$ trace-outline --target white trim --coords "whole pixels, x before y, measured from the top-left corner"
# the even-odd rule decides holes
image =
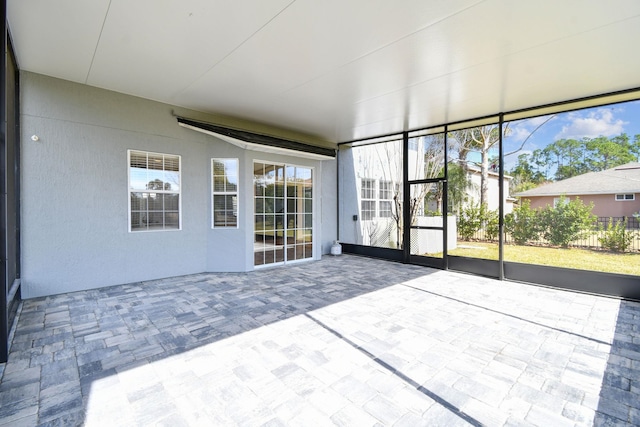
[[[156,152],[138,149],[127,149],[127,211],[128,233],[168,232],[175,231],[182,231],[182,189],[183,185],[182,178],[182,156],[177,154],[163,153]],[[146,153],[148,159],[149,154],[165,156],[174,156],[178,158],[178,178],[180,183],[178,191],[162,190],[137,190],[131,188],[131,153],[133,152]],[[140,229],[132,230],[131,223],[131,192],[137,192],[159,194],[178,194],[178,228],[146,229]]]
[[[274,266],[314,260],[316,259],[316,249],[322,246],[317,234],[318,230],[316,223],[318,220],[317,215],[319,198],[317,192],[320,186],[318,174],[315,166],[310,166],[291,163],[256,159],[252,159],[252,170],[251,191],[253,203],[253,207],[251,213],[251,235],[254,236],[251,242],[251,262],[254,269],[266,268]],[[256,215],[255,208],[256,204],[255,185],[255,163],[276,166],[280,166],[284,168],[284,210],[283,215],[285,222],[285,235],[288,228],[286,227],[287,205],[286,187],[287,179],[286,171],[287,167],[301,168],[310,170],[311,174],[312,189],[311,206],[311,233],[312,237],[311,246],[311,256],[304,258],[291,260],[287,259],[287,244],[269,246],[268,248],[282,248],[284,253],[284,261],[265,264],[255,265],[255,253],[257,252],[255,248],[255,219]]]
[[[211,185],[211,229],[219,230],[224,229],[240,229],[240,163],[238,157],[212,157],[210,163],[211,167],[210,171]],[[236,164],[238,182],[236,188],[235,192],[224,191],[224,192],[215,192],[214,173],[214,160],[235,160]],[[215,195],[235,195],[236,197],[237,208],[236,217],[236,226],[216,226],[214,217],[215,213],[214,201]]]

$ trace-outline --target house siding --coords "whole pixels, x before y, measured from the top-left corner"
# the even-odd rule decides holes
[[[313,167],[316,174],[315,222],[315,259],[328,252],[336,233],[336,207],[335,184],[335,160],[317,161],[243,150],[213,137],[179,127],[171,111],[179,109],[181,114],[213,123],[216,118],[177,107],[23,71],[21,88],[22,200],[22,296],[27,298],[208,271],[249,271],[253,269],[253,160],[257,158]],[[128,232],[128,149],[181,155],[182,225],[179,231]],[[232,157],[240,160],[240,227],[236,229],[211,229],[211,157]],[[38,135],[39,141],[32,141],[31,135]]]
[[[499,208],[500,193],[499,192],[499,184],[500,180],[498,175],[494,174],[488,174],[487,191],[487,208],[491,211],[497,211]],[[479,203],[481,196],[481,174],[477,172],[469,173],[470,181],[472,185],[468,192],[470,199],[474,203]],[[513,212],[513,202],[510,198],[509,191],[510,178],[503,178],[504,193],[503,198],[504,213],[507,214]]]
[[[587,205],[593,202],[594,206],[592,213],[599,217],[630,217],[635,213],[640,212],[640,194],[636,193],[634,201],[615,201],[615,194],[588,195],[576,196],[566,196],[572,200],[578,197]],[[532,208],[542,208],[548,205],[553,206],[554,198],[560,196],[541,196],[537,197],[523,197],[523,199],[530,199]]]

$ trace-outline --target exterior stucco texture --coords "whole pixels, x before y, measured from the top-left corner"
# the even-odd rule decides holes
[[[201,272],[249,271],[253,269],[253,160],[264,160],[312,167],[315,173],[314,228],[314,259],[328,252],[336,233],[335,160],[320,161],[245,150],[212,137],[179,127],[172,111],[206,121],[215,121],[214,117],[164,104],[23,71],[21,78],[22,209],[21,216],[22,276],[22,296],[26,298]],[[128,174],[127,153],[129,149],[177,155],[181,156],[181,231],[130,232],[128,224]],[[240,166],[239,227],[231,229],[211,229],[211,159],[215,157],[238,158]]]

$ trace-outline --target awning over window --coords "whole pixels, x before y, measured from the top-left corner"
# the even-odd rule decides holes
[[[337,150],[328,148],[320,147],[280,138],[227,128],[212,124],[188,119],[181,117],[177,117],[178,124],[183,127],[214,136],[227,142],[245,149],[257,151],[289,155],[320,160],[335,159]]]

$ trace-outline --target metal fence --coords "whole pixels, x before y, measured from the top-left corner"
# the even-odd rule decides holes
[[[582,239],[572,241],[568,246],[577,248],[599,250],[605,250],[602,245],[599,239],[604,236],[608,227],[612,221],[614,225],[622,222],[626,223],[626,229],[628,233],[633,233],[634,237],[627,252],[640,252],[640,219],[633,217],[599,217],[594,223],[593,228],[590,233]],[[483,227],[475,232],[471,240],[482,242],[487,242],[491,241]],[[532,245],[546,246],[550,244],[541,237],[538,240],[529,242]],[[507,233],[505,236],[505,244],[515,243],[512,237]],[[462,240],[461,236],[457,237]]]
[[[601,229],[606,229],[609,225],[611,221],[613,224],[617,224],[621,222],[626,222],[626,230],[640,230],[640,218],[635,217],[631,216],[632,217],[599,217],[596,222],[596,230]]]

